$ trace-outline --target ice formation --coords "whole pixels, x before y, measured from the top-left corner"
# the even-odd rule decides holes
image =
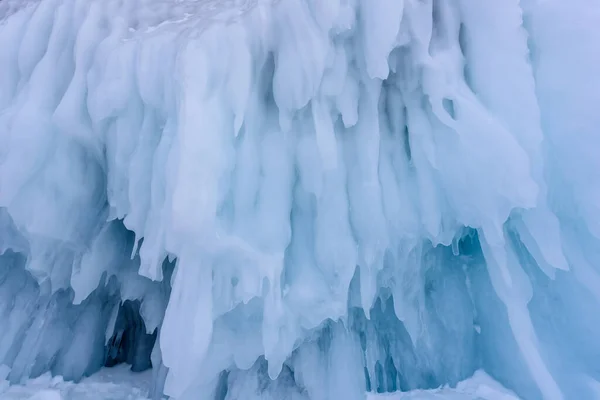
[[[598,394],[600,349],[600,156],[600,76],[596,71],[600,58],[600,4],[587,0],[39,0],[0,0],[0,367],[12,384],[47,372],[77,381],[107,364],[129,362],[139,371],[153,365],[155,399],[164,394],[175,399],[293,399],[297,400],[364,399],[366,391],[379,393],[455,385],[481,368],[524,399],[592,399]]]

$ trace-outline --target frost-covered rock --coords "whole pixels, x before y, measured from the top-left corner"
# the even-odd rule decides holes
[[[595,153],[600,142],[600,77],[597,73],[600,7],[587,1],[295,0],[60,0],[18,1],[0,1],[0,331],[0,363],[10,367],[9,380],[14,384],[49,371],[75,381],[98,370],[109,358],[147,368],[150,349],[155,375],[154,396],[164,393],[177,399],[226,398],[256,390],[266,398],[363,399],[364,390],[386,392],[453,385],[482,368],[525,399],[592,399],[598,383],[600,274],[600,157]]]

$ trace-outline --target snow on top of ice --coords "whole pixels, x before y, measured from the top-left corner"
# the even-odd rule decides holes
[[[0,3],[0,24],[4,18],[6,18],[21,9],[30,6],[40,0],[2,0]]]
[[[174,24],[179,24],[177,28],[181,29],[186,26],[204,29],[212,23],[217,22],[230,22],[239,18],[255,7],[273,4],[281,0],[137,0],[143,3],[134,7],[135,17],[130,19],[130,29],[142,33],[152,32],[158,29]]]
[[[212,22],[230,22],[239,18],[255,7],[275,4],[281,0],[129,0],[125,1],[119,0],[104,0],[104,6],[111,11],[114,18],[123,20],[132,32],[151,32],[167,25],[188,22],[199,28],[204,28]],[[22,9],[40,4],[41,0],[2,0],[0,4],[0,21]],[[73,0],[63,0],[67,3]]]

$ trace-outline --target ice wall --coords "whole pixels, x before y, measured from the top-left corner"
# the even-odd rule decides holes
[[[600,60],[600,5],[586,0],[489,0],[484,2],[431,0],[180,0],[45,0],[34,2],[0,1],[0,312],[0,363],[9,367],[12,382],[49,371],[75,380],[98,369],[121,346],[118,337],[137,316],[119,318],[128,299],[138,306],[146,334],[159,336],[152,352],[156,391],[180,399],[363,399],[365,390],[383,392],[455,384],[481,368],[526,399],[589,399],[599,383],[600,219],[600,131],[600,77],[595,70]],[[121,359],[146,361],[148,338],[138,334]]]

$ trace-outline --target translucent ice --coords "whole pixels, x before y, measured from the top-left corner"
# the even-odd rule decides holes
[[[600,230],[600,112],[600,77],[595,70],[600,60],[600,6],[588,1],[489,0],[484,2],[427,0],[48,0],[30,1],[0,0],[0,370],[12,384],[50,372],[76,381],[104,366],[128,361],[136,371],[153,366],[155,397],[238,399],[363,399],[366,392],[392,392],[455,385],[481,368],[524,399],[592,399],[599,384]]]

